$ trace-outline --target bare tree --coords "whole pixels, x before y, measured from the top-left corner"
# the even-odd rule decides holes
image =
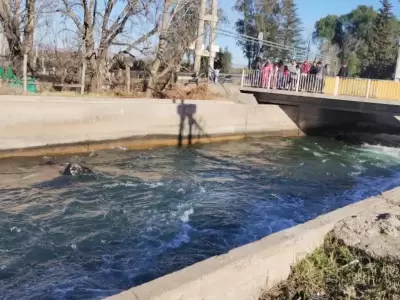
[[[128,22],[134,17],[138,15],[146,14],[148,10],[148,6],[151,1],[127,0],[122,0],[123,6],[121,11],[118,5],[122,2],[117,0],[104,0],[104,10],[99,8],[98,0],[59,0],[62,4],[57,11],[70,20],[75,26],[82,39],[83,58],[89,62],[91,77],[91,89],[97,90],[101,88],[106,71],[106,61],[110,48],[119,36],[123,33]],[[129,51],[155,33],[158,25],[154,24],[152,28],[142,36],[129,44]],[[97,40],[95,32],[99,29],[99,35]]]
[[[164,0],[161,25],[159,31],[159,39],[154,59],[149,68],[149,77],[146,94],[149,97],[158,92],[164,89],[180,69],[184,53],[188,50],[189,46],[196,40],[196,32],[199,15],[199,11],[200,1],[196,0]],[[159,85],[160,78],[164,79],[164,84],[160,89]],[[168,74],[170,76],[165,78]]]
[[[14,70],[18,75],[22,70],[23,56],[26,54],[31,55],[32,51],[34,34],[36,17],[36,5],[37,0],[0,0],[0,24],[3,28],[5,36],[7,40]],[[33,73],[32,58],[28,60],[28,69]]]

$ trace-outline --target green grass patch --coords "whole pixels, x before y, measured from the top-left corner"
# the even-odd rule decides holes
[[[332,235],[328,235],[322,247],[316,250],[305,258],[295,264],[288,279],[270,290],[264,292],[259,300],[297,300],[320,299],[356,299],[358,300],[363,299],[367,300],[375,299],[379,300],[388,299],[400,299],[400,262],[394,262],[387,259],[374,259],[359,250],[350,248],[337,241]]]

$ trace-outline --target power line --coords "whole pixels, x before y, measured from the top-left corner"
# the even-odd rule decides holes
[[[266,40],[261,41],[254,37],[222,29],[217,29],[218,34],[220,35],[229,37],[237,39],[256,43],[260,43],[261,45],[276,49],[290,51],[293,55],[294,56],[300,56],[305,57],[307,53],[307,50],[301,48],[288,46],[288,45],[281,44],[274,42]]]
[[[247,35],[234,32],[219,28],[217,28],[217,33],[220,35],[246,41],[257,43],[273,48],[281,50],[286,50],[292,52],[293,57],[302,57],[306,58],[309,53],[309,50],[296,47],[292,47],[287,45],[282,44],[266,40],[261,41],[254,37]],[[327,60],[336,64],[338,63],[338,59],[324,54],[318,53],[315,57],[323,60]]]

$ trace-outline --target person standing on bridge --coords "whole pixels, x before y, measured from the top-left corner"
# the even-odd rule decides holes
[[[214,63],[214,83],[217,84],[218,82],[220,71],[222,66],[219,57],[216,57]]]
[[[319,61],[317,64],[316,84],[315,92],[322,92],[323,86],[323,81],[325,70],[326,69],[322,66],[322,62]]]
[[[288,70],[287,66],[284,65],[283,60],[280,60],[277,65],[277,88],[279,89],[283,89],[285,85],[285,81],[284,83],[285,77],[284,75],[285,71],[285,66],[287,70],[286,70],[288,74]]]
[[[346,63],[342,65],[339,71],[338,76],[338,77],[347,78],[348,76],[348,67]]]
[[[289,82],[289,89],[295,89],[297,82],[298,73],[297,62],[294,60],[292,60],[292,63],[288,67],[290,73]]]
[[[306,86],[307,78],[310,72],[311,67],[310,63],[306,60],[307,61],[304,61],[300,68],[301,72],[300,81],[300,90],[305,90],[306,88]]]
[[[271,87],[270,78],[274,68],[272,62],[269,60],[267,60],[267,61],[263,68],[261,73],[262,79],[262,88],[266,88],[270,89]]]

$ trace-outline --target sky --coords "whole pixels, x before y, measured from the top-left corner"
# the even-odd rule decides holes
[[[360,5],[365,5],[372,6],[377,10],[380,6],[380,0],[295,0],[296,5],[297,4],[299,16],[303,22],[304,34],[304,38],[307,39],[312,34],[315,22],[329,14],[343,15],[349,12]],[[237,47],[234,39],[228,37],[218,36],[216,44],[224,49],[227,45],[233,56],[233,65],[246,65],[247,63],[243,56],[241,49]],[[234,27],[235,21],[241,16],[231,7],[233,7],[235,0],[219,0],[219,5],[225,12],[229,19],[230,24],[224,27],[226,30],[235,31]],[[398,0],[391,0],[393,7],[393,13],[400,19],[400,4]]]

